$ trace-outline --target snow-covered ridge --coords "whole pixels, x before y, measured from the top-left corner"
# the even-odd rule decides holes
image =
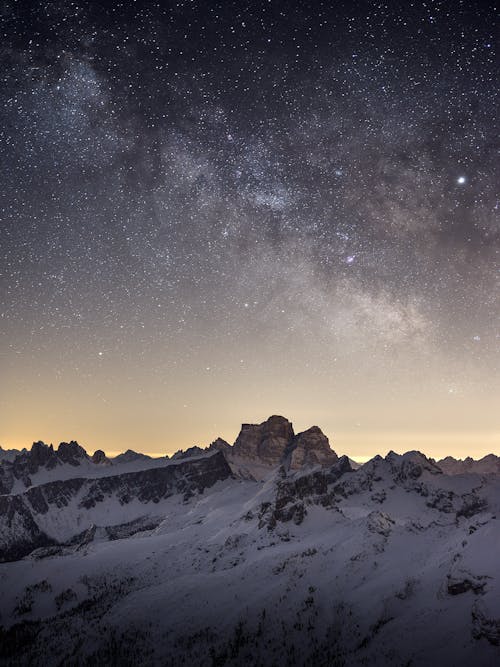
[[[186,500],[196,493],[201,493],[207,488],[231,476],[231,471],[223,455],[219,451],[185,461],[169,462],[164,466],[94,478],[77,477],[49,482],[31,487],[19,494],[0,495],[0,561],[11,560],[24,556],[39,547],[64,543],[96,524],[109,527],[129,523],[149,514],[156,513],[158,504],[174,495]]]
[[[30,450],[24,449],[19,452],[10,449],[7,456],[0,456],[0,494],[13,493],[19,493],[28,488],[53,481],[77,477],[96,478],[155,467],[163,467],[169,462],[169,456],[154,458],[130,450],[113,458],[109,458],[99,449],[91,456],[75,440],[69,443],[61,442],[58,449],[39,441],[33,444]]]
[[[110,458],[101,449],[90,455],[75,441],[61,443],[57,449],[40,441],[32,444],[31,450],[24,449],[20,451],[0,449],[0,494],[19,493],[28,488],[48,482],[76,477],[95,478],[157,467],[163,467],[170,461],[177,461],[204,455],[208,452],[221,451],[237,476],[265,480],[277,466],[282,466],[289,472],[313,467],[331,465],[338,460],[338,456],[318,426],[313,426],[303,432],[295,434],[292,423],[283,417],[274,415],[261,424],[242,424],[241,431],[232,446],[219,437],[207,447],[194,446],[184,451],[179,450],[171,458],[167,456],[155,458],[130,450]],[[389,456],[395,460],[399,457],[425,460],[427,467],[431,465],[447,474],[475,473],[482,474],[500,474],[500,457],[490,454],[477,461],[469,457],[463,461],[448,457],[437,462],[427,458],[419,452],[408,452],[402,456],[390,451]],[[351,460],[351,468],[361,467]]]
[[[447,474],[461,474],[466,473],[489,474],[500,474],[500,457],[493,454],[489,454],[476,461],[470,457],[462,460],[449,456],[441,460],[437,461],[437,465]]]

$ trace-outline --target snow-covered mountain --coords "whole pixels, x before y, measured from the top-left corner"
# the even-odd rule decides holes
[[[14,450],[1,450],[0,455],[0,494],[19,493],[31,487],[51,481],[69,479],[82,476],[90,478],[113,475],[123,472],[160,466],[165,464],[169,457],[153,458],[130,450],[113,458],[109,459],[102,450],[98,450],[91,456],[75,441],[61,443],[57,449],[40,441],[33,443],[31,450],[24,449],[18,453]]]
[[[235,665],[497,665],[500,658],[500,579],[497,567],[500,550],[500,474],[471,472],[446,475],[441,466],[418,452],[378,456],[354,471],[347,456],[337,456],[317,426],[295,435],[290,421],[276,415],[259,425],[244,424],[233,446],[219,438],[207,448],[195,447],[159,461],[128,452],[118,458],[93,460],[75,442],[56,450],[36,442],[31,451],[1,461],[2,479],[14,480],[0,498],[0,615],[0,664]]]

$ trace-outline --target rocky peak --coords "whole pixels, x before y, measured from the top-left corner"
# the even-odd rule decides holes
[[[74,466],[78,466],[82,460],[89,458],[85,450],[75,441],[70,441],[69,443],[61,442],[58,448],[57,453],[58,458],[64,463],[67,463]]]
[[[144,454],[136,452],[133,450],[129,449],[113,458],[116,463],[126,463],[138,460],[147,460],[152,458]]]
[[[232,449],[225,443],[226,449],[220,448],[229,456],[233,455],[251,460],[271,466],[283,465],[285,470],[295,470],[316,465],[328,466],[338,462],[338,456],[330,447],[328,439],[318,426],[313,426],[295,436],[292,423],[283,417],[274,415],[261,424],[243,424],[240,432]]]
[[[411,478],[415,479],[421,476],[424,470],[433,474],[442,474],[442,470],[432,461],[428,459],[425,455],[418,451],[410,451],[400,456],[391,450],[385,459],[390,465],[392,471],[398,478],[405,479]]]
[[[234,444],[233,451],[234,455],[246,458],[257,460],[269,465],[278,465],[282,460],[286,450],[292,443],[294,436],[293,426],[285,417],[275,415],[270,417],[264,422],[260,424],[242,424],[241,430]]]
[[[54,467],[57,463],[54,451],[53,445],[47,445],[42,441],[38,441],[33,443],[31,450],[26,455],[22,455],[16,459],[16,463],[20,463],[22,467],[23,459],[27,458],[27,472],[30,474],[34,474],[39,468],[44,466],[49,468]]]
[[[53,455],[54,449],[52,444],[48,445],[41,441],[37,441],[32,444],[30,452],[30,456],[32,460],[37,461],[42,465],[46,461]]]
[[[219,437],[211,443],[208,448],[209,451],[215,450],[225,452],[230,452],[232,448],[230,444],[222,438]]]
[[[306,430],[296,435],[293,441],[290,462],[290,470],[296,470],[305,466],[322,465],[332,465],[338,461],[338,456],[330,447],[329,441],[327,437],[318,426],[313,426]]]
[[[203,449],[196,445],[184,450],[179,450],[172,455],[172,460],[185,459],[202,455],[206,453]]]
[[[96,450],[92,456],[91,458],[93,463],[95,464],[102,465],[110,464],[111,462],[106,456],[105,452],[102,450]]]

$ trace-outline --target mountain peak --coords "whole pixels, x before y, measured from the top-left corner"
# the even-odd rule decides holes
[[[327,437],[318,426],[313,426],[295,436],[292,423],[283,416],[273,415],[260,424],[242,424],[241,430],[231,450],[225,450],[227,454],[251,460],[269,466],[284,465],[285,470],[297,470],[306,466],[323,465],[330,465],[338,461],[338,456],[331,448]]]
[[[259,424],[250,424],[244,423],[236,440],[233,447],[233,453],[237,456],[259,460],[270,465],[276,465],[280,463],[287,448],[291,443],[294,437],[293,425],[286,418],[277,415],[273,415],[265,421]]]
[[[292,444],[292,449],[290,463],[290,470],[296,470],[305,466],[320,465],[331,465],[338,461],[338,456],[331,448],[327,437],[318,426],[313,426],[308,429],[296,435]]]
[[[58,458],[65,463],[77,466],[81,460],[88,459],[89,457],[86,451],[75,441],[70,441],[69,443],[65,442],[61,442],[58,448],[57,453]]]
[[[96,450],[92,456],[91,459],[93,463],[100,465],[110,465],[111,461],[107,458],[105,452],[102,450]]]
[[[128,449],[123,453],[119,454],[113,459],[117,463],[126,463],[138,460],[148,460],[150,457],[142,453],[135,452],[134,450]]]

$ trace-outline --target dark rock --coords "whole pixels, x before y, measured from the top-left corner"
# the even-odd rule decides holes
[[[232,446],[223,439],[219,437],[208,446],[208,451],[222,451],[223,453],[227,453],[231,452]]]
[[[70,443],[63,442],[58,446],[57,455],[61,462],[76,466],[80,465],[82,460],[88,460],[89,457],[84,449],[75,441],[68,442]]]
[[[500,618],[489,618],[486,612],[481,604],[477,603],[472,607],[472,618],[473,628],[472,633],[474,638],[477,639],[485,638],[488,642],[494,646],[500,646]]]
[[[92,461],[94,464],[101,465],[111,464],[111,462],[106,456],[105,452],[102,450],[96,450],[93,455],[92,457]]]
[[[484,577],[474,577],[473,575],[467,576],[448,575],[447,584],[447,590],[448,594],[455,596],[471,591],[475,594],[483,594],[486,582]]]
[[[487,501],[483,498],[481,498],[472,493],[468,494],[464,494],[462,497],[462,505],[459,509],[456,514],[457,518],[462,516],[467,518],[471,518],[471,517],[484,511],[487,509]]]

